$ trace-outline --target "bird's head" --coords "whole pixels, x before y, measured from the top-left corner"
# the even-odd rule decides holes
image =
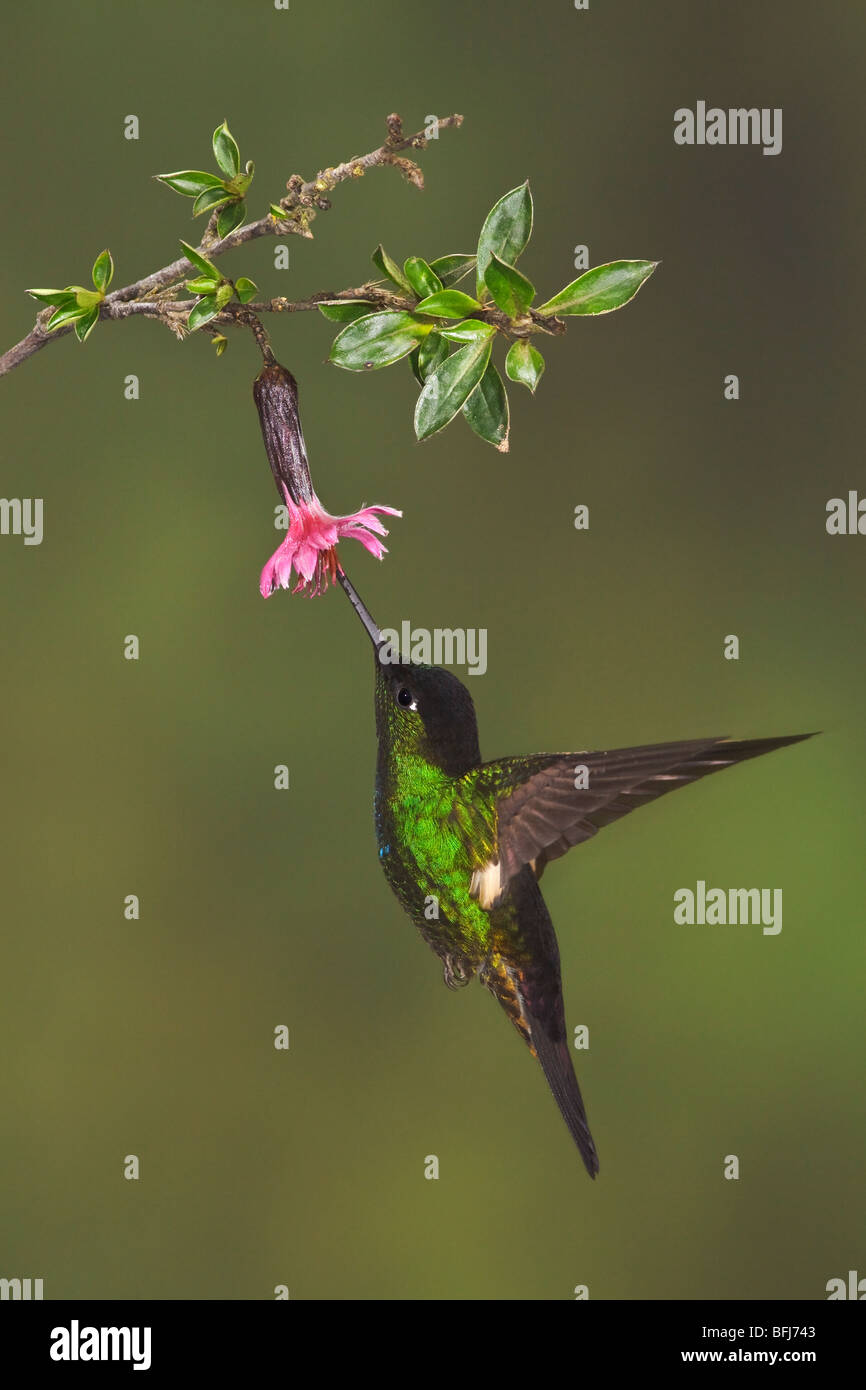
[[[474,703],[468,691],[458,678],[442,668],[402,661],[386,641],[345,574],[341,569],[338,578],[373,644],[375,659],[375,699],[377,734],[381,753],[391,756],[417,756],[451,776],[459,776],[481,761]]]

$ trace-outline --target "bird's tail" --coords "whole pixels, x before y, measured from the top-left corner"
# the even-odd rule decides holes
[[[551,939],[547,944],[547,959],[528,967],[508,960],[495,950],[490,953],[480,973],[482,982],[498,1001],[539,1062],[566,1124],[577,1146],[590,1177],[595,1178],[599,1168],[598,1156],[589,1128],[582,1098],[572,1061],[565,1027],[557,948],[551,930]],[[530,888],[540,901],[540,893],[533,881]]]
[[[557,1040],[551,1039],[542,1025],[531,1021],[531,1044],[567,1126],[577,1146],[590,1177],[594,1179],[599,1169],[599,1159],[589,1127],[581,1093],[572,1062],[567,1038]]]

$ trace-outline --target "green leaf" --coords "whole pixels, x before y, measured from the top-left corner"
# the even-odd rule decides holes
[[[206,189],[197,196],[193,205],[193,216],[199,216],[202,212],[211,211],[228,202],[232,196],[221,186]]]
[[[417,312],[439,317],[454,318],[462,318],[473,311],[481,308],[479,301],[458,290],[448,289],[436,292],[421,300],[417,307]]]
[[[254,165],[252,161],[248,161],[245,174],[236,174],[232,179],[228,181],[226,186],[228,191],[234,195],[242,197],[245,195],[253,179],[254,171]]]
[[[506,373],[509,379],[526,386],[534,393],[545,367],[544,359],[539,351],[526,338],[514,341],[507,354],[505,364]]]
[[[224,282],[218,289],[213,297],[218,310],[223,308],[231,299],[235,291],[233,285],[229,282]]]
[[[111,282],[114,272],[114,266],[110,251],[106,249],[97,258],[92,269],[92,281],[97,290],[104,294]]]
[[[240,157],[238,145],[230,133],[227,122],[223,122],[215,131],[212,138],[213,151],[218,165],[225,175],[232,178],[240,172]]]
[[[507,265],[514,265],[528,242],[532,231],[533,207],[528,181],[503,196],[493,207],[487,217],[480,233],[477,255],[477,290],[479,297],[483,294],[486,282],[486,273],[492,253]]]
[[[284,221],[289,217],[289,213],[278,204],[273,203],[269,205],[269,213],[274,220],[280,222]]]
[[[90,311],[77,305],[73,301],[57,309],[55,313],[50,317],[46,325],[47,330],[53,330],[82,317]]]
[[[208,276],[201,276],[194,279],[187,280],[184,285],[190,292],[196,295],[205,295],[215,293],[219,286],[221,281]]]
[[[218,213],[216,226],[217,234],[220,238],[226,237],[234,230],[243,223],[246,213],[246,207],[243,199],[238,199],[223,206]]]
[[[243,197],[246,193],[253,180],[255,168],[253,161],[247,161],[244,173],[236,172],[231,178],[226,181],[225,186],[228,192],[237,197]]]
[[[410,356],[410,362],[417,380],[423,386],[430,375],[439,368],[449,354],[450,348],[438,332],[433,331],[424,341]]]
[[[430,263],[432,269],[446,288],[462,279],[475,265],[476,258],[474,254],[462,253],[452,253],[436,259]]]
[[[424,386],[424,380],[420,374],[419,361],[419,348],[415,348],[410,353],[408,357],[408,361],[413,374],[419,385]]]
[[[340,367],[356,371],[382,368],[395,362],[412,350],[431,332],[433,326],[404,311],[368,314],[346,327],[335,339],[328,359]]]
[[[77,337],[80,342],[84,342],[89,335],[96,323],[99,317],[99,306],[98,304],[77,319],[74,323],[74,330]]]
[[[434,331],[425,339],[423,343],[410,354],[409,360],[414,376],[422,387],[432,372],[436,371],[449,354],[451,349],[438,332]]]
[[[200,327],[214,317],[220,309],[215,296],[206,296],[196,302],[188,315],[187,326],[191,332]]]
[[[76,294],[75,301],[79,308],[87,312],[89,312],[94,306],[98,306],[103,297],[102,293],[97,290],[88,290],[81,287]]]
[[[470,426],[479,436],[502,452],[508,452],[509,414],[508,399],[503,382],[494,364],[490,360],[481,380],[463,405],[462,412]]]
[[[592,315],[610,312],[621,307],[632,299],[659,263],[641,260],[629,260],[609,263],[590,269],[539,308],[537,312],[547,315]]]
[[[535,286],[514,267],[503,262],[495,254],[491,254],[486,273],[486,282],[495,303],[499,309],[513,319],[525,316],[535,294]]]
[[[227,337],[220,333],[212,333],[212,341],[215,348],[217,357],[220,357],[226,350],[228,343]]]
[[[455,342],[465,342],[491,338],[497,332],[494,326],[485,322],[474,319],[468,319],[447,328],[443,327],[437,330],[443,338]]]
[[[460,348],[447,358],[436,371],[429,376],[418,398],[414,417],[415,431],[419,440],[425,439],[448,424],[459,411],[484,374],[490,358],[491,346],[490,339],[471,342]]]
[[[374,311],[373,302],[361,300],[345,300],[343,301],[324,301],[319,303],[318,308],[326,319],[338,322],[352,322]]]
[[[214,175],[203,171],[194,171],[189,170],[154,176],[175,191],[189,197],[196,197],[208,188],[223,188],[223,181]]]
[[[219,270],[214,263],[209,260],[192,246],[181,239],[180,244],[187,259],[203,274],[213,278],[219,283],[223,278]]]
[[[423,258],[413,256],[406,259],[403,269],[405,277],[409,282],[415,294],[422,298],[426,296],[431,296],[442,290],[442,282]]]
[[[74,295],[64,290],[58,289],[31,288],[24,292],[40,302],[58,307],[65,303],[74,301]]]
[[[412,286],[397,264],[392,259],[380,244],[371,256],[372,261],[385,277],[389,279],[403,292],[410,295],[414,293]]]
[[[244,304],[254,299],[258,292],[258,288],[256,284],[246,277],[240,277],[235,282],[235,292],[239,301]]]

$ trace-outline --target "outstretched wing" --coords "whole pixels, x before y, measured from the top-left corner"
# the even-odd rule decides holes
[[[546,863],[563,855],[569,848],[588,839],[615,820],[673,790],[740,762],[812,736],[808,734],[738,741],[716,738],[678,742],[602,752],[543,755],[502,760],[484,765],[473,774],[494,793],[497,812],[498,857],[491,859],[473,875],[471,892],[488,909],[500,902],[507,886],[523,866],[529,864],[539,877]]]

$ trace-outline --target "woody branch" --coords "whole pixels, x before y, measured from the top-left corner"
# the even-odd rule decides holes
[[[401,119],[394,113],[387,118],[388,136],[383,144],[371,151],[320,171],[314,179],[306,181],[296,173],[287,180],[287,191],[277,204],[286,215],[281,220],[270,214],[243,226],[221,239],[215,235],[215,218],[211,219],[198,250],[212,261],[241,246],[260,237],[294,235],[311,238],[310,223],[318,212],[330,209],[328,193],[345,181],[363,176],[372,167],[394,165],[413,186],[423,190],[424,176],[416,163],[400,153],[406,149],[423,150],[429,142],[424,130],[404,136]],[[191,262],[182,257],[135,282],[107,294],[100,307],[99,319],[116,320],[139,314],[160,319],[180,337],[185,333],[185,319],[193,301],[173,298],[170,292],[196,271]],[[354,289],[319,293],[295,302],[280,298],[245,306],[230,305],[207,326],[238,323],[252,328],[265,357],[267,338],[256,315],[261,312],[299,312],[316,308],[325,299],[369,298],[388,307],[408,307],[412,303],[373,286],[365,285]],[[0,356],[0,377],[7,374],[46,346],[70,334],[71,325],[49,331],[45,326],[52,311],[48,308],[38,314],[33,328],[23,339]],[[438,120],[438,130],[462,125],[463,115],[455,114]]]

